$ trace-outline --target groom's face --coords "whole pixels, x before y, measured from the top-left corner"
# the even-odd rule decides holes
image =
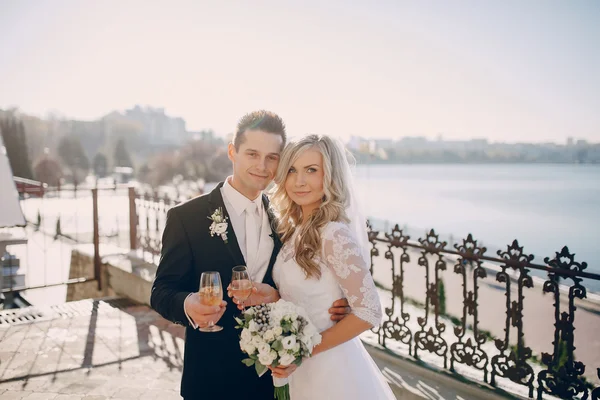
[[[237,150],[233,144],[229,144],[228,153],[229,157],[233,164],[233,179],[235,183],[234,187],[247,197],[253,199],[272,182],[279,163],[280,154],[283,144],[283,140],[280,135],[266,132],[259,130],[246,130],[244,134],[244,139]]]

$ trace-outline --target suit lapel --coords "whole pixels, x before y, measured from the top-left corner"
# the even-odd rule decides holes
[[[232,258],[233,262],[237,265],[246,265],[243,255],[239,246],[237,238],[231,222],[230,217],[224,203],[221,191],[224,182],[220,182],[217,186],[209,195],[209,205],[210,209],[208,213],[212,214],[216,209],[221,208],[225,217],[227,218],[228,227],[227,228],[227,243],[221,240],[219,242],[223,244],[227,249]]]
[[[281,248],[281,242],[279,236],[277,232],[277,221],[270,206],[267,196],[263,194],[263,204],[267,213],[269,224],[271,230],[271,234],[270,236],[273,240],[274,244],[269,263],[267,271],[264,278],[263,277],[263,282],[275,286],[272,276],[273,267],[277,258],[277,256]]]

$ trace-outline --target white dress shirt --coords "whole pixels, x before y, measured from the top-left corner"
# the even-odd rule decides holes
[[[263,218],[264,208],[262,202],[262,191],[256,199],[250,200],[231,186],[230,181],[231,177],[226,179],[221,191],[225,206],[229,215],[230,222],[237,239],[239,247],[246,263],[251,280],[256,281],[262,281],[262,277],[255,276],[258,272],[248,260],[248,252],[246,248],[246,223],[245,212],[247,207],[252,203],[256,204],[260,222]],[[258,230],[260,233],[260,225]]]

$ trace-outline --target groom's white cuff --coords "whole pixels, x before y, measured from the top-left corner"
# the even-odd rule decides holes
[[[187,298],[193,294],[193,292],[189,294],[184,301],[184,312],[191,326],[195,329],[199,328],[198,327],[198,326],[188,314],[185,308],[185,300],[187,300]]]

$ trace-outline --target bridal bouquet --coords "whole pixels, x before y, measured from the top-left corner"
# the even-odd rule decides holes
[[[321,336],[314,325],[310,322],[304,310],[292,303],[281,299],[275,303],[263,304],[246,309],[239,318],[235,318],[238,324],[235,328],[242,329],[240,337],[240,348],[250,357],[241,361],[247,366],[254,366],[260,377],[266,372],[268,366],[287,366],[292,364],[301,365],[303,358],[311,356],[313,347],[321,343]],[[273,378],[275,389],[275,398],[279,400],[290,400],[288,379]]]

